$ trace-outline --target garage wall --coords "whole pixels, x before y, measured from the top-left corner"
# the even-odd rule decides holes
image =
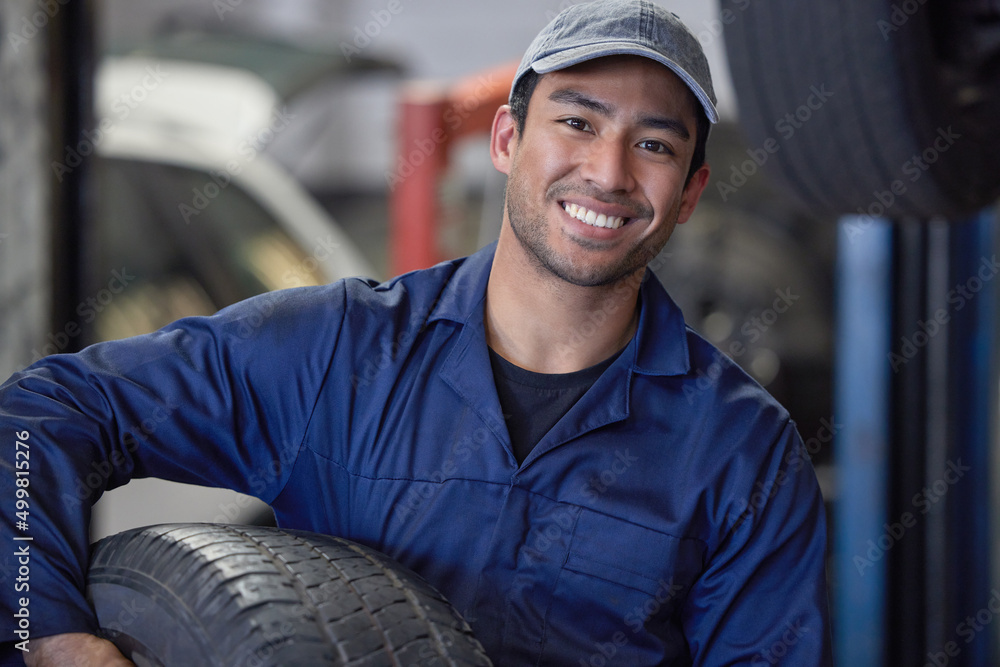
[[[46,120],[47,116],[46,27],[50,19],[34,0],[4,0],[0,5],[0,151],[0,376],[4,379],[34,359],[43,345],[48,314],[49,295],[48,225],[49,177],[47,166]]]
[[[286,0],[279,4],[263,0],[103,0],[101,33],[106,44],[132,43],[168,26],[187,25],[212,30],[237,30],[286,37],[303,44],[313,42],[368,56],[395,59],[406,68],[405,79],[449,80],[520,58],[535,33],[572,0],[511,0],[501,1],[435,0]],[[326,124],[312,123],[305,137],[286,132],[272,148],[276,158],[285,165],[293,164],[296,177],[316,191],[335,189],[384,190],[385,176],[393,164],[396,120],[395,103],[400,79],[379,75],[328,91],[318,91],[310,105],[302,105],[298,125],[304,127],[320,107]],[[723,116],[734,117],[736,107],[723,46],[717,3],[700,0],[656,0],[682,18],[701,40],[709,59]],[[492,168],[486,158],[462,167],[469,180],[481,180]]]

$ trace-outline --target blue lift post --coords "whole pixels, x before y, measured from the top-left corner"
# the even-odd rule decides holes
[[[842,219],[839,230],[835,415],[844,426],[835,442],[838,491],[834,518],[833,587],[836,664],[850,667],[907,664],[959,667],[1000,664],[996,638],[1000,635],[1000,595],[992,584],[991,527],[1000,494],[990,482],[995,464],[991,449],[997,433],[997,298],[1000,293],[997,258],[998,224],[996,209],[962,223],[892,223],[852,217]]]
[[[868,218],[849,217],[841,220],[838,231],[835,370],[834,375],[834,416],[843,426],[834,441],[834,460],[837,476],[833,542],[832,595],[834,607],[835,654],[838,665],[857,667],[879,665],[871,659],[883,654],[886,579],[884,559],[875,551],[868,555],[870,539],[877,550],[877,541],[887,516],[889,413],[889,369],[883,350],[889,349],[891,330],[892,230],[889,223]]]
[[[948,394],[954,430],[953,465],[960,460],[969,470],[950,488],[947,520],[950,528],[945,544],[952,550],[946,555],[954,564],[955,617],[946,620],[949,639],[956,642],[962,651],[963,663],[970,665],[998,665],[1000,661],[996,638],[1000,636],[1000,599],[993,576],[991,561],[991,522],[996,520],[996,498],[991,498],[991,472],[995,466],[993,451],[997,434],[998,338],[997,299],[1000,294],[1000,266],[998,262],[998,209],[990,209],[969,222],[952,226],[950,292],[954,289],[949,357],[954,363]]]

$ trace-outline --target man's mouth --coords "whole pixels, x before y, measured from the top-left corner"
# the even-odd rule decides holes
[[[573,203],[563,202],[562,206],[569,215],[591,226],[613,229],[617,229],[630,220],[630,218],[619,216],[610,216],[590,210],[584,207]]]

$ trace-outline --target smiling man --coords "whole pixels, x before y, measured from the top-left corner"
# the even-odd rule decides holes
[[[31,483],[57,499],[92,469],[108,470],[107,489],[142,475],[234,488],[271,503],[280,526],[340,535],[379,549],[425,576],[463,613],[497,665],[829,665],[823,502],[808,457],[788,413],[728,359],[691,331],[647,265],[693,211],[709,177],[703,150],[710,125],[718,120],[708,67],[698,41],[674,15],[644,0],[613,0],[569,7],[539,34],[524,56],[509,102],[495,113],[491,160],[509,178],[500,240],[478,253],[382,283],[358,279],[265,295],[204,318],[186,318],[156,333],[49,358],[12,377],[0,391],[0,430],[28,431],[42,459]],[[54,501],[34,505],[32,591],[33,664],[110,664],[123,660],[111,645],[94,637],[95,619],[81,589],[86,561],[87,502],[63,506]],[[126,428],[166,405],[180,406],[150,434]],[[14,497],[13,453],[0,460],[0,491]],[[16,601],[4,591],[5,636],[10,637]],[[248,481],[269,464],[277,473],[258,485]],[[379,371],[361,375],[377,359]]]
[[[547,74],[536,83],[525,115],[517,116],[509,105],[496,112],[491,145],[494,165],[509,176],[504,220],[487,289],[487,339],[492,349],[524,368],[551,373],[579,370],[601,361],[623,348],[634,332],[640,274],[668,240],[676,224],[686,222],[707,182],[709,169],[703,164],[687,177],[697,141],[697,118],[702,112],[685,84],[667,68],[648,58],[630,55],[611,55]],[[594,311],[607,311],[609,320],[582,345],[574,347],[562,344],[574,330],[582,329]],[[522,81],[516,94],[522,94],[528,86]]]

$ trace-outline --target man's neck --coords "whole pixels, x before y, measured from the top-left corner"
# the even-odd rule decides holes
[[[542,373],[560,373],[573,372],[599,363],[622,349],[635,333],[638,317],[637,296],[642,272],[611,285],[598,287],[583,287],[565,282],[538,265],[514,239],[513,243],[499,243],[488,282],[485,310],[486,337],[489,346],[507,360],[523,368]]]

